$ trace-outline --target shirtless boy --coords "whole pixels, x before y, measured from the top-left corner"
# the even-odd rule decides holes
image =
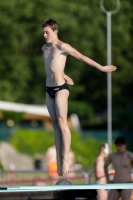
[[[99,153],[94,163],[94,172],[95,176],[96,184],[105,184],[106,182],[106,178],[104,170],[104,159],[108,156],[109,152],[109,146],[106,142],[105,144],[101,144],[99,148]],[[108,196],[107,190],[103,189],[100,189],[96,192],[98,192],[98,200],[107,200]]]
[[[68,44],[63,42],[58,39],[58,26],[56,20],[50,19],[43,23],[42,28],[43,33],[46,44],[43,45],[42,48],[44,59],[46,75],[46,102],[49,113],[51,118],[54,131],[54,135],[55,143],[57,154],[57,170],[59,176],[64,176],[68,173],[70,160],[69,158],[69,154],[71,139],[71,134],[67,124],[67,115],[68,105],[69,89],[67,83],[73,85],[73,80],[66,76],[64,72],[67,55],[70,55],[81,61],[82,61],[91,66],[94,67],[103,72],[112,72],[116,70],[116,67],[112,65],[108,66],[102,66],[91,59],[83,55],[74,48]]]
[[[114,179],[114,183],[127,183],[132,182],[131,179],[131,172],[133,165],[133,153],[126,150],[126,141],[124,137],[119,137],[115,139],[115,143],[117,151],[118,152],[111,153],[108,157],[105,163],[104,167],[107,180],[107,182],[109,182],[109,178],[108,171],[107,172],[108,165],[112,163],[114,165],[115,175]],[[132,190],[128,189],[123,189],[125,190],[119,189],[113,189],[115,190],[111,190],[109,194],[109,200],[117,200],[121,197],[122,200],[130,200],[130,198]]]

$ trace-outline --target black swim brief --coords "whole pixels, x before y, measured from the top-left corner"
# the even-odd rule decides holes
[[[116,189],[119,193],[124,189]]]
[[[115,189],[120,193],[122,193],[120,192],[124,189]],[[125,182],[128,183],[133,183],[129,181],[130,182]]]
[[[55,98],[55,93],[61,90],[66,89],[69,91],[69,88],[67,83],[64,83],[64,84],[60,86],[50,87],[46,86],[46,91],[49,95],[51,98]]]

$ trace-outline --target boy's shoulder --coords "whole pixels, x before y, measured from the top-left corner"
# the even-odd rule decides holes
[[[133,159],[133,153],[129,151],[126,151],[126,153],[128,157]]]
[[[42,51],[44,51],[46,44],[43,44],[42,49]]]
[[[60,40],[58,40],[58,45],[61,49],[66,43]]]
[[[71,48],[72,48],[70,44],[69,46],[69,44],[62,41],[58,41],[58,45],[60,45],[58,47],[62,52],[67,53],[70,49]]]
[[[111,159],[113,159],[117,154],[117,152],[113,152],[111,153],[107,156]]]

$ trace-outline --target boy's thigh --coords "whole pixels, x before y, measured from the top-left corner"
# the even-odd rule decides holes
[[[103,189],[99,189],[98,191],[97,189],[98,199],[99,200],[107,200],[108,198],[108,194],[107,190]]]
[[[120,194],[116,189],[112,189],[112,191],[111,189],[108,196],[108,200],[119,200]]]
[[[53,118],[51,119],[55,121],[56,120],[56,116],[55,103],[55,99],[54,99],[49,96],[50,95],[46,93],[46,102],[47,108],[51,118]]]
[[[132,190],[128,189],[130,190],[126,189],[123,189],[121,193],[121,200],[130,200],[131,198]]]
[[[67,117],[68,105],[68,101],[69,91],[64,89],[65,90],[61,90],[57,92],[56,91],[55,102],[55,108],[57,117],[65,118]]]

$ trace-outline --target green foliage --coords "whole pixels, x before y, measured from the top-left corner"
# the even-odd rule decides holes
[[[131,139],[129,142],[128,140],[127,147],[128,151],[129,151],[133,152],[133,141]]]
[[[20,129],[14,133],[12,133],[12,138],[11,136],[10,142],[17,150],[23,153],[26,153],[34,157],[37,153],[40,154],[44,154],[49,146],[53,145],[53,133],[51,132],[41,131],[43,130],[37,131],[22,129]]]
[[[73,132],[72,133],[72,148],[76,156],[77,162],[83,165],[84,167],[91,168],[93,167],[94,161],[96,157],[98,155],[99,145],[104,142],[103,141],[99,141],[94,138],[90,136],[84,139],[82,137],[81,133]]]
[[[121,129],[121,123],[123,127],[126,131],[127,130],[130,129],[128,127],[130,127],[131,130],[132,128],[133,130],[133,125],[132,121],[133,117],[133,108],[130,104],[128,107],[122,108],[118,108],[114,111],[113,116],[113,120],[115,128],[120,129]]]
[[[54,137],[52,132],[40,131],[35,131],[23,129],[21,129],[16,132],[12,134],[12,136],[10,140],[10,143],[19,151],[30,155],[34,157],[37,154],[45,154],[48,147],[49,147],[54,144],[53,143]],[[93,167],[93,164],[96,157],[98,153],[98,148],[102,141],[98,141],[95,139],[91,137],[89,137],[85,139],[82,138],[82,134],[79,132],[72,132],[72,142],[71,147],[75,154],[77,162],[81,164],[83,166],[89,168]]]
[[[0,170],[3,170],[4,168],[1,162],[0,163]]]
[[[36,130],[36,131],[24,129],[18,129],[17,131],[11,134],[11,138],[9,142],[19,151],[30,155],[34,157],[38,154],[43,155],[45,154],[47,149],[54,144],[54,136],[53,132],[46,131],[40,130],[41,131]],[[99,140],[96,139],[91,136],[89,136],[85,138],[82,137],[82,133],[73,131],[71,132],[72,136],[71,149],[72,149],[75,155],[77,163],[81,164],[85,168],[89,169],[93,168],[94,161],[98,154],[100,144],[105,143],[105,141]],[[132,145],[128,140],[127,148],[132,151]],[[115,152],[116,150],[114,143],[112,143],[112,152]]]
[[[18,122],[22,120],[23,118],[24,113],[11,111],[2,111],[2,113],[4,117],[5,121],[6,120],[10,119],[16,122]]]
[[[71,0],[55,1],[51,0],[47,1],[41,0],[35,1],[17,0],[8,0],[4,1],[0,1],[0,23],[1,27],[0,36],[0,48],[2,51],[0,59],[0,91],[1,99],[7,101],[13,101],[34,104],[45,104],[45,76],[43,58],[41,48],[44,43],[41,27],[43,21],[50,17],[56,19],[59,24],[59,38],[65,42],[69,43],[75,48],[85,55],[93,59],[102,65],[106,65],[107,50],[106,45],[106,15],[101,10],[99,6],[99,0],[90,1],[86,0],[81,1],[77,0],[69,1]],[[132,66],[133,58],[132,54],[133,50],[133,36],[133,28],[132,24],[133,18],[133,11],[132,0],[127,1],[121,1],[121,8],[118,14],[112,15],[112,63],[118,67],[117,72],[112,73],[112,99],[113,109],[117,109],[118,105],[122,108],[133,103],[133,95],[128,91],[133,91],[132,82],[133,73]],[[106,74],[99,71],[72,57],[68,56],[65,72],[67,74],[74,80],[75,84],[74,86],[70,86],[70,100],[75,101],[83,102],[90,105],[95,113],[101,113],[106,112],[107,105],[106,101],[107,97],[107,78]],[[106,9],[111,10],[115,9],[116,1],[112,0],[104,0]]]
[[[69,106],[68,113],[68,114],[75,113],[82,119],[84,119],[82,118],[88,119],[92,116],[93,112],[92,107],[88,104],[83,102],[73,101],[69,101],[68,106]]]

